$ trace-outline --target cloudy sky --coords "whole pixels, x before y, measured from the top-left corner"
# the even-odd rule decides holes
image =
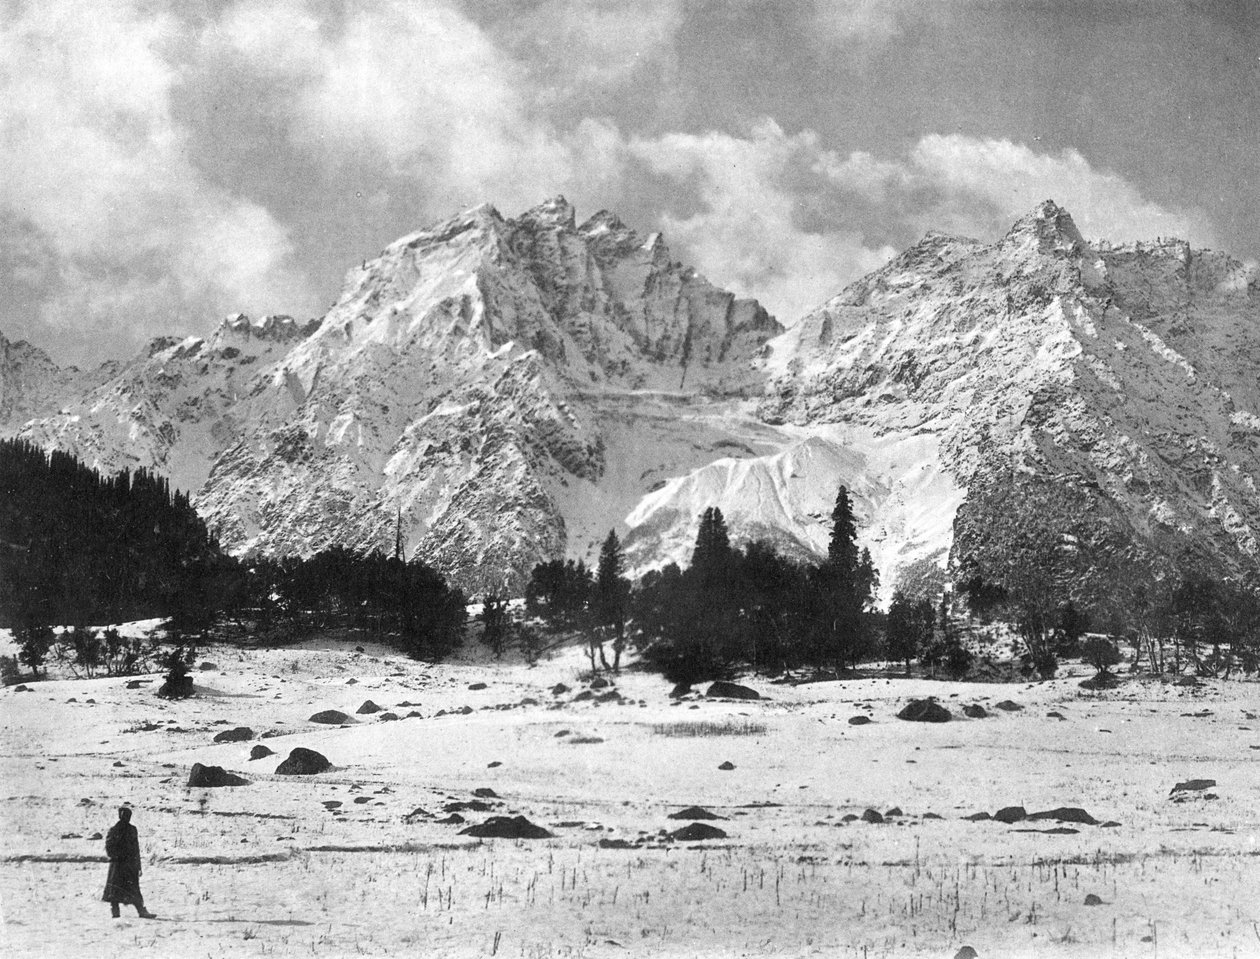
[[[510,216],[562,192],[582,217],[607,207],[644,232],[662,229],[675,252],[717,283],[759,297],[783,322],[791,321],[932,228],[992,239],[1040,200],[1051,196],[1071,211],[1085,234],[1120,240],[1175,235],[1249,259],[1260,256],[1260,5],[1250,0],[365,0],[31,0],[0,0],[0,332],[78,363],[133,353],[154,334],[206,333],[229,311],[319,316],[336,296],[346,269],[405,233],[486,200]]]

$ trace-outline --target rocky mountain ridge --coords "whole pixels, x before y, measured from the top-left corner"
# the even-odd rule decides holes
[[[975,543],[1012,476],[1073,487],[1082,510],[1147,543],[1172,534],[1229,571],[1256,565],[1260,460],[1260,316],[1253,268],[1176,242],[1120,247],[1085,242],[1066,211],[1044,202],[994,244],[933,234],[784,330],[755,301],[738,299],[673,260],[661,236],[642,237],[605,211],[578,225],[572,207],[559,197],[511,219],[484,205],[401,239],[348,275],[342,295],[321,321],[230,318],[208,339],[157,340],[145,356],[95,374],[67,374],[33,353],[0,352],[0,407],[10,432],[68,449],[106,470],[145,464],[196,491],[195,502],[228,547],[240,553],[309,553],[330,544],[391,549],[399,522],[406,544],[471,589],[519,589],[533,562],[561,555],[589,556],[610,525],[622,531],[635,570],[688,558],[699,511],[717,504],[737,538],[764,537],[801,558],[826,552],[826,517],[839,482],[854,490],[862,532],[888,589],[907,568],[944,564],[954,545]]]

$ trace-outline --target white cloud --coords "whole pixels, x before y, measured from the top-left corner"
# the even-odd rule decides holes
[[[926,136],[914,147],[905,170],[906,176],[941,188],[960,204],[973,197],[988,201],[1006,218],[1020,216],[1043,199],[1053,199],[1069,211],[1084,235],[1118,241],[1177,236],[1199,247],[1216,244],[1214,227],[1201,212],[1170,209],[1145,199],[1135,186],[1116,173],[1095,169],[1078,150],[1067,149],[1055,154],[1039,154],[1027,146],[1000,139],[977,139],[956,134]]]
[[[265,209],[211,185],[189,160],[182,129],[172,116],[171,95],[180,75],[167,53],[180,39],[178,22],[126,3],[92,5],[44,2],[30,5],[0,29],[0,168],[0,213],[43,250],[46,289],[40,291],[38,311],[42,323],[80,330],[116,352],[120,341],[133,345],[154,332],[183,328],[204,329],[213,314],[235,309],[303,311],[311,304],[306,285],[290,266],[290,239]]]
[[[716,283],[758,298],[782,321],[789,323],[839,290],[846,282],[879,266],[896,252],[891,248],[868,246],[860,232],[837,226],[826,230],[808,230],[799,225],[798,200],[801,191],[797,173],[803,162],[806,168],[820,153],[815,136],[807,131],[790,138],[772,121],[762,121],[744,139],[717,132],[703,135],[671,134],[655,140],[632,140],[629,150],[656,173],[677,180],[696,182],[704,210],[683,218],[663,217],[663,226],[670,241],[680,243],[702,271]]]
[[[382,164],[390,175],[415,180],[432,198],[431,207],[445,209],[490,200],[510,207],[535,202],[548,192],[543,185],[564,185],[571,173],[569,149],[544,121],[533,115],[525,72],[499,49],[485,32],[449,4],[433,0],[370,3],[359,7],[339,25],[328,25],[300,0],[266,3],[250,0],[229,10],[219,29],[207,37],[209,45],[227,45],[260,75],[280,80],[291,87],[291,134],[297,145],[331,164]]]

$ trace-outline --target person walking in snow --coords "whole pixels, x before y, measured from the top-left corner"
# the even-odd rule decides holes
[[[141,919],[155,919],[155,915],[147,910],[144,904],[139,882],[142,871],[137,829],[130,823],[132,810],[124,805],[118,809],[119,821],[108,831],[105,842],[107,855],[110,861],[108,876],[102,900],[110,902],[112,918],[120,918],[120,904],[134,905]]]

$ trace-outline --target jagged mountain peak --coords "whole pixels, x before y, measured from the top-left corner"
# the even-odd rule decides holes
[[[1087,250],[1087,245],[1069,212],[1051,199],[1043,201],[1027,214],[1017,220],[1000,242],[1002,247],[1034,251],[1042,253],[1059,253],[1078,254]]]
[[[518,223],[534,223],[542,225],[558,227],[571,230],[576,229],[575,222],[576,211],[572,204],[562,195],[557,195],[524,212],[516,219]]]

